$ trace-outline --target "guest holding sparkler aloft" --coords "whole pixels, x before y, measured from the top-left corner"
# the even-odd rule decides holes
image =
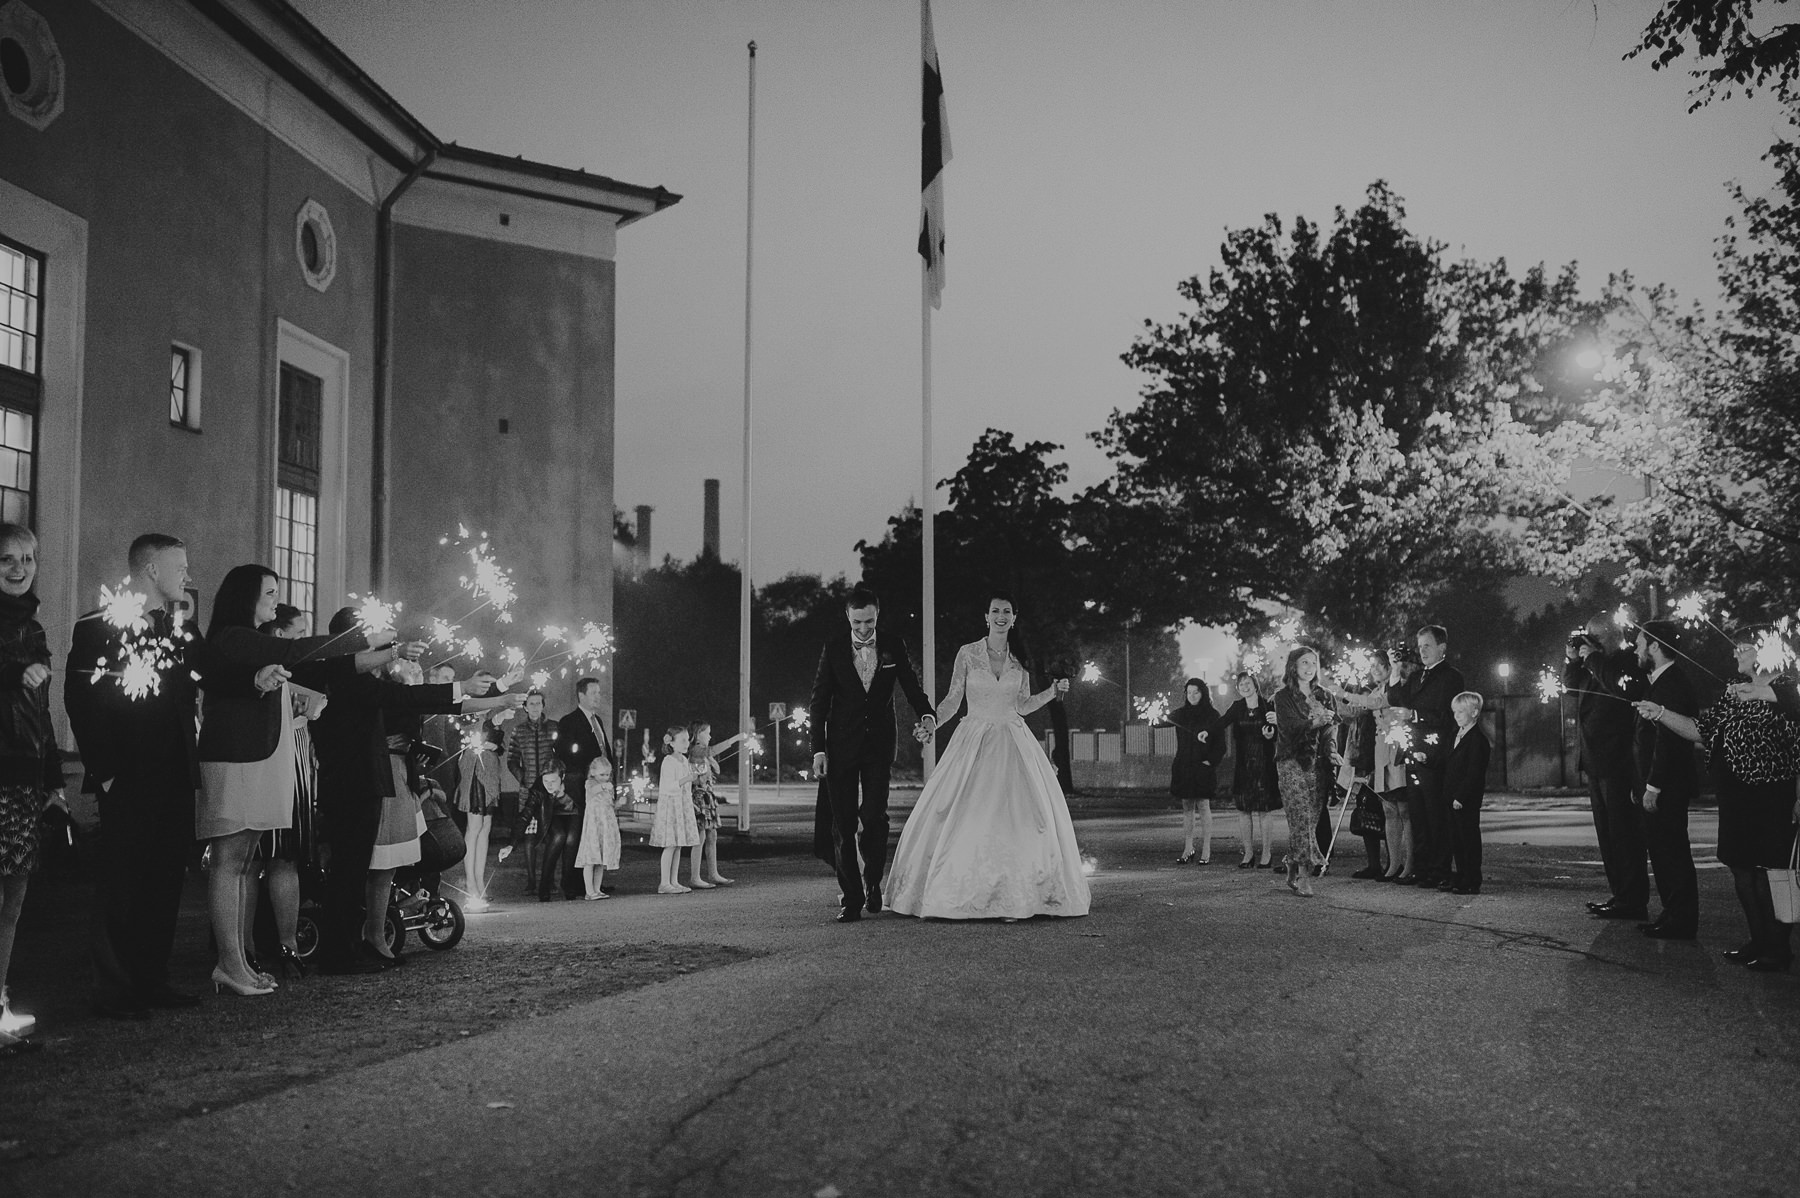
[[[266,566],[250,564],[228,570],[215,597],[206,636],[204,721],[198,742],[201,784],[195,823],[197,836],[209,843],[208,894],[218,961],[212,977],[216,991],[228,989],[242,996],[269,994],[276,987],[273,976],[250,963],[245,951],[251,932],[244,913],[255,908],[246,902],[256,846],[265,832],[292,828],[297,779],[289,672],[313,662],[305,676],[324,685],[323,661],[331,657],[348,658],[370,648],[361,632],[297,639],[272,636],[258,630],[276,617],[280,578]],[[232,685],[228,670],[280,666],[274,685],[245,695]],[[363,659],[370,664],[380,654],[367,652]]]
[[[100,819],[98,887],[100,920],[94,947],[97,1013],[110,1018],[142,1019],[150,1009],[196,1006],[199,997],[170,988],[168,967],[185,873],[195,857],[195,792],[201,780],[196,745],[198,696],[190,660],[197,643],[174,609],[187,602],[188,564],[185,542],[167,534],[147,533],[133,540],[128,555],[130,574],[119,593],[141,608],[141,624],[103,608],[83,615],[75,624],[64,679],[65,704],[84,768],[84,791],[97,797]],[[135,697],[124,690],[121,663],[129,645],[143,649],[156,685]],[[264,688],[280,685],[275,666],[255,674]],[[251,688],[249,670],[241,685]]]
[[[1319,684],[1320,662],[1316,649],[1300,644],[1288,653],[1282,688],[1275,695],[1272,714],[1276,729],[1276,767],[1282,803],[1288,829],[1288,851],[1285,858],[1287,887],[1303,897],[1313,897],[1311,877],[1324,860],[1316,841],[1315,828],[1331,785],[1332,724],[1336,718],[1331,699]]]
[[[1699,708],[1692,684],[1675,662],[1684,647],[1682,627],[1670,621],[1651,621],[1638,626],[1637,647],[1640,668],[1648,674],[1648,691],[1638,704],[1634,742],[1635,779],[1653,875],[1662,910],[1655,921],[1641,926],[1646,936],[1658,939],[1694,940],[1698,930],[1698,886],[1688,835],[1688,809],[1698,792],[1698,770],[1692,746],[1677,733],[1670,716],[1694,718]]]
[[[1385,699],[1409,725],[1411,737],[1409,812],[1420,886],[1451,887],[1450,801],[1445,795],[1445,768],[1456,729],[1452,706],[1454,696],[1466,689],[1462,673],[1446,661],[1448,634],[1442,626],[1429,625],[1419,630],[1415,639],[1422,671],[1409,682],[1389,689]]]
[[[719,774],[718,754],[745,739],[741,733],[716,744],[712,743],[712,725],[700,721],[690,728],[689,763],[694,772],[692,791],[696,820],[702,839],[691,851],[690,887],[700,889],[733,884],[733,880],[721,876],[717,862],[718,835],[721,824],[717,803],[716,785]]]
[[[1211,702],[1209,689],[1203,679],[1189,678],[1184,685],[1184,703],[1169,714],[1166,722],[1176,730],[1176,751],[1171,770],[1170,794],[1182,802],[1185,841],[1183,851],[1176,864],[1195,863],[1195,828],[1197,815],[1201,832],[1200,865],[1210,864],[1212,832],[1211,802],[1216,790],[1217,764],[1226,751],[1226,723]]]
[[[1800,774],[1800,727],[1780,712],[1781,690],[1793,693],[1782,662],[1759,662],[1755,635],[1734,636],[1736,669],[1747,681],[1732,685],[1718,702],[1691,718],[1651,698],[1635,704],[1638,716],[1704,748],[1719,791],[1718,859],[1728,867],[1749,929],[1749,941],[1723,955],[1760,972],[1787,972],[1792,964],[1791,925],[1776,920],[1767,869],[1789,869],[1800,807],[1796,797],[1796,776]]]
[[[50,804],[64,805],[62,760],[51,720],[49,698],[51,656],[44,630],[34,617],[40,603],[34,589],[37,566],[37,538],[28,528],[7,522],[0,525],[0,871],[0,1056],[21,1052],[33,1045],[27,1038],[36,1021],[11,1009],[7,980],[14,937],[39,840],[41,814]]]
[[[369,974],[385,969],[393,960],[384,940],[379,944],[363,934],[365,888],[382,815],[383,800],[395,796],[395,770],[389,754],[387,718],[391,714],[400,717],[435,712],[480,712],[521,706],[523,696],[502,694],[483,680],[480,685],[497,692],[469,698],[460,683],[410,686],[375,673],[402,655],[402,645],[394,644],[357,657],[351,666],[341,657],[328,662],[330,703],[315,725],[315,746],[320,765],[319,809],[322,834],[331,846],[320,954],[322,971],[335,974]],[[358,624],[357,609],[345,607],[334,614],[327,629],[334,636],[349,636]],[[403,648],[411,660],[424,646],[414,641]]]
[[[1599,918],[1641,920],[1647,919],[1649,884],[1642,816],[1633,799],[1633,743],[1634,713],[1628,701],[1640,697],[1647,684],[1634,651],[1618,647],[1618,632],[1611,615],[1597,614],[1567,640],[1562,681],[1565,690],[1575,694],[1579,739],[1579,765],[1587,779],[1593,821],[1610,895],[1606,900],[1587,903],[1589,911]]]

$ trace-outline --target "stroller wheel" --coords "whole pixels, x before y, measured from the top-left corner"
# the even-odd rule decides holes
[[[464,914],[456,902],[445,898],[431,907],[427,914],[427,922],[416,931],[422,943],[429,948],[440,951],[447,950],[459,943],[465,932],[466,924]]]
[[[303,960],[309,960],[317,949],[320,937],[319,926],[312,911],[303,907],[299,913],[296,930],[297,955]]]
[[[395,907],[391,905],[387,910],[384,928],[386,944],[391,952],[396,955],[400,952],[405,938],[404,919]]]

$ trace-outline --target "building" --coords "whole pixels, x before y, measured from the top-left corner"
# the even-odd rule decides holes
[[[522,622],[611,622],[616,230],[678,201],[670,191],[443,143],[283,0],[4,0],[0,8],[0,424],[0,516],[30,523],[40,536],[42,619],[59,653],[74,617],[125,570],[124,548],[139,531],[162,530],[188,539],[200,613],[228,567],[265,561],[282,575],[289,599],[322,622],[355,591],[404,601],[410,614],[464,615],[457,560],[438,540],[460,522],[486,532],[517,577]]]

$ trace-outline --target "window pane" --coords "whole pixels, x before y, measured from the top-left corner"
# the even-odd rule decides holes
[[[171,348],[169,419],[173,423],[185,426],[188,422],[188,380],[190,360],[188,352],[178,347]]]
[[[39,263],[34,255],[7,245],[0,245],[0,364],[34,374],[37,369],[35,340],[39,331],[36,299],[39,288]]]

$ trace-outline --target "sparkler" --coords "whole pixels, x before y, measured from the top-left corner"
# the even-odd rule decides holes
[[[189,636],[185,628],[185,613],[178,610],[170,613],[170,632],[151,636],[150,604],[147,596],[129,589],[127,577],[117,589],[101,586],[99,617],[118,633],[117,659],[110,662],[104,655],[96,661],[92,674],[95,678],[110,677],[117,681],[128,698],[135,701],[160,693],[163,671],[175,668],[181,661],[181,646]]]
[[[1099,682],[1103,680],[1099,666],[1095,662],[1089,661],[1083,664],[1080,675],[1081,682],[1089,684]]]
[[[1412,730],[1409,724],[1397,722],[1387,728],[1383,736],[1384,742],[1406,754],[1413,748]]]
[[[540,669],[530,674],[530,681],[533,689],[541,691],[546,688],[550,679],[550,674],[548,670]]]
[[[810,713],[808,709],[803,707],[796,707],[792,712],[789,721],[790,727],[796,732],[808,730],[810,724]]]
[[[1138,697],[1134,699],[1134,705],[1140,718],[1151,724],[1166,723],[1169,711],[1169,700],[1164,694],[1148,697]]]
[[[1536,683],[1536,688],[1541,704],[1547,704],[1558,700],[1564,692],[1564,687],[1560,678],[1552,669],[1545,667],[1540,671]]]
[[[396,619],[403,607],[401,602],[385,602],[372,595],[359,596],[352,592],[349,597],[357,603],[356,614],[357,625],[367,634],[377,635],[394,632]]]
[[[1328,672],[1330,677],[1342,687],[1347,687],[1364,682],[1375,670],[1377,661],[1372,650],[1359,646],[1352,646],[1343,659],[1336,663]]]
[[[110,627],[131,633],[142,633],[148,630],[149,622],[146,614],[147,596],[128,589],[129,578],[122,581],[117,591],[102,584],[100,598],[100,615]]]
[[[1756,668],[1759,673],[1774,674],[1786,672],[1796,664],[1796,656],[1785,635],[1788,618],[1784,616],[1776,627],[1762,631],[1756,639]]]
[[[1099,868],[1098,858],[1091,854],[1081,854],[1081,871],[1084,877],[1090,877],[1095,875]]]

